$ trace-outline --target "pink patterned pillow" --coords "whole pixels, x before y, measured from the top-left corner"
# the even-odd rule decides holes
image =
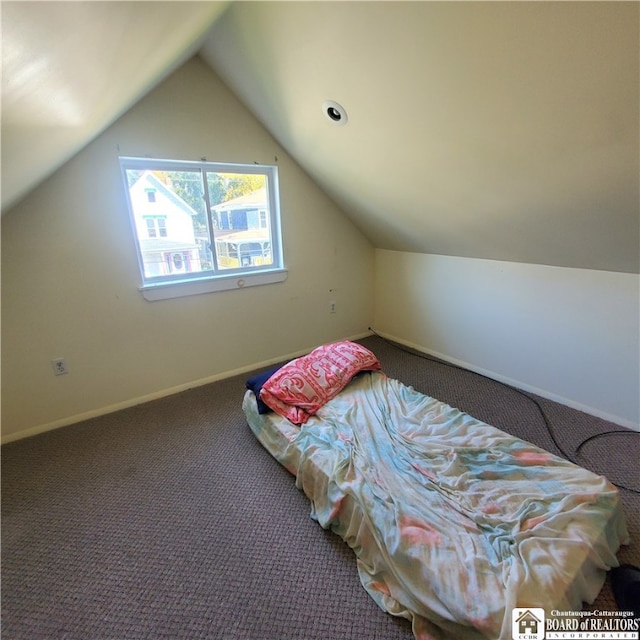
[[[348,341],[342,341],[317,347],[311,353],[291,361],[271,376],[263,386],[260,395],[262,401],[280,415],[285,417],[295,424],[303,424],[327,402],[338,394],[350,381],[356,373],[366,370],[380,370],[381,366],[376,356],[366,348],[356,343]]]

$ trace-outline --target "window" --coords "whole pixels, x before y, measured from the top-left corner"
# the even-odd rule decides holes
[[[158,217],[158,218],[147,217],[145,219],[147,227],[147,237],[151,238],[162,237],[167,237],[166,221],[165,218]]]
[[[246,165],[158,160],[143,158],[121,158],[120,160],[140,267],[143,294],[146,299],[152,300],[283,281],[286,277],[282,255],[278,198],[277,167],[267,165]]]

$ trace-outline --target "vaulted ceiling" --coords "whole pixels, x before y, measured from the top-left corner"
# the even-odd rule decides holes
[[[10,207],[189,57],[198,53],[378,248],[638,273],[640,264],[639,4],[635,2],[188,2],[2,2],[3,61],[2,160],[3,210]],[[322,113],[325,100],[337,101],[347,111],[346,125],[336,126]]]
[[[93,139],[162,80],[199,50],[205,35],[226,6],[227,2],[187,2],[15,1],[4,1],[0,4],[2,24],[2,208],[4,212]]]

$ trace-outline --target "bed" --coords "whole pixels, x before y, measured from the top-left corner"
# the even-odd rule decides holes
[[[514,437],[385,375],[374,355],[359,344],[346,341],[324,346],[284,366],[248,381],[242,406],[248,423],[258,440],[296,479],[296,484],[311,501],[311,516],[323,527],[333,530],[355,551],[361,584],[384,611],[410,619],[416,639],[511,639],[513,607],[580,611],[583,602],[592,602],[602,587],[607,570],[617,565],[616,552],[629,539],[616,488],[607,480],[527,442]]]

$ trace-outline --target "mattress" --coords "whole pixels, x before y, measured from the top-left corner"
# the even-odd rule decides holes
[[[338,395],[326,403],[300,427],[275,413],[258,414],[254,393],[247,391],[242,402],[247,421],[259,441],[296,479],[296,484],[310,499],[312,517],[323,527],[335,531],[355,551],[361,584],[384,611],[410,619],[417,639],[454,638],[463,640],[511,638],[512,610],[516,607],[536,607],[551,610],[578,610],[595,599],[610,568],[619,565],[615,554],[629,539],[617,489],[606,479],[520,439],[514,437],[395,380],[378,371],[359,373]]]

